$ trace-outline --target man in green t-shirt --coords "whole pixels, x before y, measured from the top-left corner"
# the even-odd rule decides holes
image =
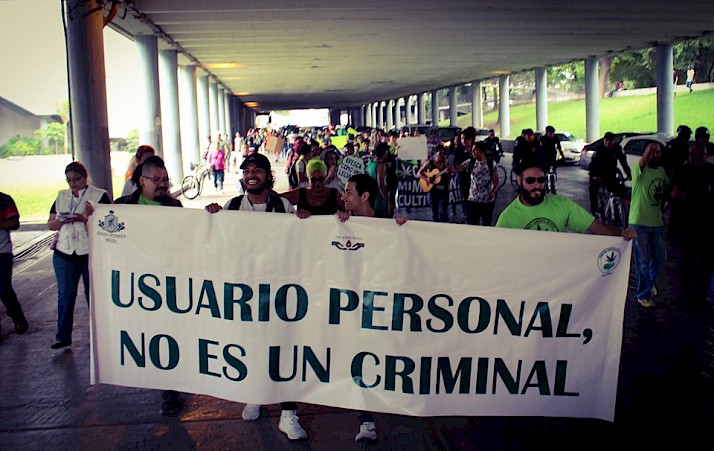
[[[638,302],[644,307],[654,307],[653,297],[657,294],[654,282],[664,261],[664,253],[665,231],[662,213],[663,198],[669,184],[669,179],[664,169],[661,165],[662,151],[660,143],[652,142],[646,145],[643,155],[633,171],[632,195],[629,216],[629,224],[637,233],[637,238],[633,245],[635,260],[636,290]]]
[[[521,162],[521,173],[517,175],[516,180],[520,190],[519,196],[506,207],[499,217],[495,227],[499,227],[546,231],[588,233],[600,235],[621,236],[626,240],[630,240],[636,236],[633,230],[625,228],[621,229],[602,223],[572,200],[562,196],[545,192],[546,170],[542,162],[536,159],[526,159]]]

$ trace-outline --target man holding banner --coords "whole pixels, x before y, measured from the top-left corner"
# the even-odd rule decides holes
[[[341,222],[346,222],[352,215],[370,217],[376,217],[378,213],[373,206],[379,194],[379,188],[376,180],[367,174],[358,174],[351,177],[350,178],[343,194],[343,199],[347,211],[341,211],[336,214]],[[377,437],[376,428],[372,412],[366,411],[360,411],[358,415],[358,420],[360,424],[360,429],[355,438],[355,442],[366,442],[372,444],[376,443]],[[407,221],[407,217],[395,216],[396,223],[401,226]]]
[[[560,232],[571,231],[601,235],[621,236],[626,240],[630,240],[636,237],[635,230],[627,228],[618,228],[602,223],[572,200],[556,194],[545,193],[546,169],[541,161],[535,158],[527,158],[521,161],[520,167],[521,171],[516,177],[520,194],[501,214],[496,224],[497,227]]]
[[[244,185],[248,194],[239,196],[230,200],[225,206],[225,210],[241,210],[284,213],[294,213],[294,208],[287,199],[275,195],[271,193],[274,183],[274,177],[269,159],[262,154],[256,153],[248,156],[240,167],[244,174]],[[303,440],[307,438],[307,434],[299,422],[299,418],[296,414],[297,406],[296,402],[281,402],[281,415],[279,423],[279,430],[287,435],[290,440]],[[246,404],[242,412],[242,418],[247,421],[254,421],[259,418],[261,405],[257,404]],[[224,208],[213,202],[204,208],[211,213],[216,213]]]

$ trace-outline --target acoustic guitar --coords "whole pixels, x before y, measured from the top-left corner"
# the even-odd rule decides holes
[[[425,173],[426,179],[419,177],[419,183],[423,192],[428,193],[435,185],[439,184],[442,175],[448,171],[448,168],[442,169],[444,170],[434,169],[431,171]]]

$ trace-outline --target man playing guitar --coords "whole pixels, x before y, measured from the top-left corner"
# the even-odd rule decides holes
[[[449,198],[450,168],[445,157],[445,148],[443,144],[439,144],[435,148],[433,157],[422,166],[418,172],[420,184],[424,192],[430,193],[433,222],[449,222],[448,207]]]

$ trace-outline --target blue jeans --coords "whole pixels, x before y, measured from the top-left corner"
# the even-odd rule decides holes
[[[636,231],[637,237],[633,243],[635,259],[636,289],[637,299],[652,300],[651,290],[654,286],[655,280],[664,262],[665,250],[665,231],[664,227],[648,227],[633,224],[629,226]]]
[[[58,287],[58,324],[56,338],[57,341],[71,341],[73,325],[73,316],[79,281],[81,276],[83,281],[86,299],[89,303],[89,278],[88,255],[78,256],[64,257],[55,253],[53,257],[53,265]]]

